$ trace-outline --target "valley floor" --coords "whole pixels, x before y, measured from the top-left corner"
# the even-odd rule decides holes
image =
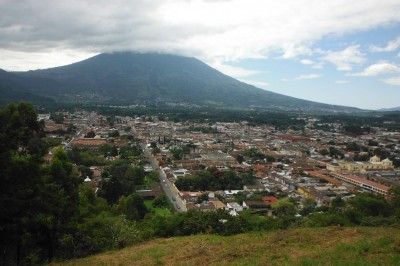
[[[339,227],[327,227],[325,228],[305,228],[268,232],[257,232],[227,237],[212,235],[201,235],[186,237],[179,237],[164,239],[157,239],[120,250],[108,252],[86,258],[51,264],[52,265],[150,265],[325,265],[400,265],[400,228]]]

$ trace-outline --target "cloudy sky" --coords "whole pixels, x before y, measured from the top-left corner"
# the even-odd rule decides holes
[[[332,1],[310,0],[133,0],[67,0],[63,1],[43,0],[0,0],[0,69],[17,71],[51,67],[73,63],[100,53],[117,51],[164,52],[195,57],[226,74],[264,89],[300,98],[322,102],[371,109],[400,106],[400,0],[338,0]]]

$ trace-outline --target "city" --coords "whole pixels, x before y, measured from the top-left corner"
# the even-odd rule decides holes
[[[76,134],[70,139],[62,139],[66,149],[75,148],[101,154],[102,147],[108,143],[116,146],[119,151],[128,144],[133,145],[126,137],[129,135],[141,145],[143,161],[147,162],[143,166],[146,172],[158,172],[160,188],[153,187],[158,192],[163,191],[177,212],[191,209],[206,211],[224,209],[235,215],[242,210],[248,208],[253,212],[274,215],[272,205],[280,198],[289,197],[301,211],[305,198],[314,199],[316,206],[330,206],[337,197],[346,200],[361,192],[368,192],[387,196],[390,187],[400,185],[399,155],[400,147],[400,136],[398,132],[380,128],[372,128],[368,134],[354,136],[343,133],[343,127],[340,123],[322,124],[314,117],[302,117],[296,118],[304,121],[304,128],[300,130],[293,129],[279,130],[269,125],[249,125],[247,121],[233,122],[184,122],[160,121],[157,116],[115,117],[110,125],[110,118],[94,113],[60,113],[63,117],[63,122],[58,124],[50,119],[50,114],[38,116],[44,119],[46,132],[54,132],[74,127]],[[199,190],[195,187],[184,186],[182,181],[207,169],[221,173],[232,172],[236,174],[251,173],[254,177],[248,184],[236,183],[231,188],[225,187],[214,191],[212,186],[203,186],[204,190]],[[97,190],[101,180],[103,166],[91,165],[90,169],[96,170],[96,175],[84,181],[93,183],[93,188]],[[105,160],[114,160],[122,155],[117,153],[112,156],[107,156]],[[139,194],[151,191],[151,187],[145,187]],[[61,138],[56,134],[48,133],[48,137]],[[89,132],[95,133],[92,137],[85,136]],[[204,200],[200,200],[203,194]],[[390,160],[389,156],[396,161]]]

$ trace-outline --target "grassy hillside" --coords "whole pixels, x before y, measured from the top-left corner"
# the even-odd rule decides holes
[[[211,235],[204,235],[154,240],[121,250],[109,252],[78,260],[73,260],[58,264],[54,262],[50,265],[400,265],[400,228],[357,228],[332,227],[328,228],[306,228],[269,232],[259,232],[226,237]]]

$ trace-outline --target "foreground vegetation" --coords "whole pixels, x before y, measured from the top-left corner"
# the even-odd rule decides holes
[[[268,232],[257,232],[226,237],[211,235],[203,235],[154,240],[118,251],[113,251],[82,259],[68,261],[60,264],[52,263],[51,265],[179,265],[398,265],[400,258],[400,228],[366,228],[328,227],[326,228],[307,228]]]

